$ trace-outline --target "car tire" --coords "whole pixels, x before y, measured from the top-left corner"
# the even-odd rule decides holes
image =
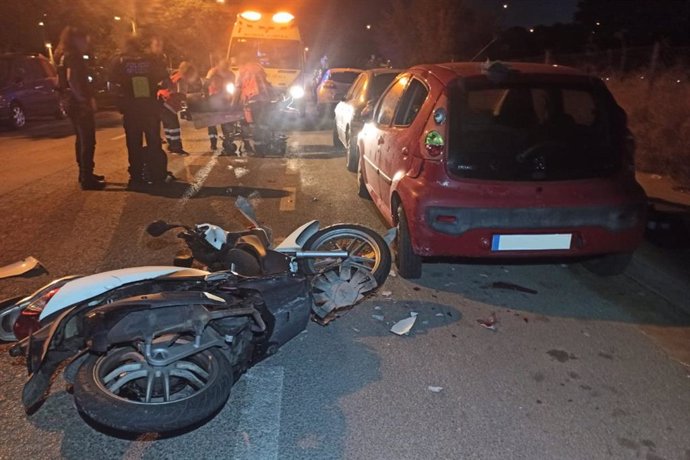
[[[366,186],[364,175],[362,168],[362,159],[360,154],[359,156],[359,149],[357,148],[358,152],[357,169],[358,195],[360,197],[368,200],[372,199],[370,194]]]
[[[16,130],[24,128],[26,125],[26,114],[23,108],[20,104],[15,102],[10,105],[10,117],[9,122],[11,128]]]
[[[631,262],[633,254],[634,253],[630,252],[626,253],[611,254],[584,261],[583,266],[589,271],[600,276],[613,276],[622,274]]]
[[[347,144],[346,159],[346,167],[348,171],[353,172],[357,172],[358,166],[358,152],[357,143],[353,141],[352,136],[349,131],[347,137],[346,135],[348,146]]]
[[[395,264],[399,274],[406,279],[417,279],[421,277],[422,273],[422,259],[419,255],[415,254],[412,246],[408,221],[402,205],[398,205],[397,216],[398,226],[396,239]]]
[[[333,140],[333,145],[336,151],[341,151],[344,147],[344,146],[339,137],[337,127],[337,125],[334,121],[333,132],[333,137],[332,142]]]

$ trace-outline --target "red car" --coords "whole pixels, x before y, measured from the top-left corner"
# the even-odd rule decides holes
[[[437,256],[484,258],[582,257],[589,269],[602,275],[620,273],[642,240],[645,225],[646,195],[634,178],[633,143],[625,115],[601,80],[571,68],[553,65],[497,62],[493,63],[459,63],[416,66],[400,74],[382,95],[369,121],[358,136],[359,161],[358,174],[360,196],[371,197],[389,224],[398,226],[396,263],[400,274],[408,278],[421,277],[422,257]]]

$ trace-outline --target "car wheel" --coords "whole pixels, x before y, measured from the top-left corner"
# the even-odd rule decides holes
[[[399,205],[397,210],[398,222],[396,241],[396,251],[395,262],[398,272],[403,278],[410,279],[416,279],[421,277],[422,271],[422,258],[414,253],[411,240],[407,218],[402,205]]]
[[[352,172],[356,172],[358,167],[358,152],[357,143],[353,141],[352,136],[350,132],[348,132],[347,139],[346,166],[348,171]]]
[[[363,169],[363,165],[362,164],[363,160],[358,152],[357,158],[358,158],[357,164],[358,164],[357,172],[358,190],[358,196],[365,199],[371,200],[371,196],[366,186]]]
[[[333,130],[333,145],[335,149],[335,150],[339,151],[343,149],[345,147],[344,146],[339,137],[336,123],[334,123]]]
[[[14,129],[20,129],[26,126],[26,114],[23,108],[20,104],[16,103],[12,103],[10,107],[10,126]]]
[[[632,260],[633,253],[620,253],[618,254],[611,254],[589,260],[583,262],[583,266],[589,271],[600,276],[615,276],[623,273]]]

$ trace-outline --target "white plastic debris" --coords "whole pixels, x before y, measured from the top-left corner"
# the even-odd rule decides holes
[[[428,390],[435,393],[440,393],[443,389],[443,387],[437,386],[428,386]]]
[[[489,277],[489,275],[484,273],[480,273],[480,277],[487,278]]]
[[[410,332],[416,321],[417,317],[415,316],[411,316],[399,321],[392,326],[390,330],[393,333],[397,335],[406,335]]]
[[[373,317],[372,318],[379,321],[384,321],[384,319],[385,319],[383,315],[379,315],[375,314],[371,316]]]
[[[391,270],[389,274],[389,276],[393,278],[397,277],[397,273],[395,271]]]
[[[376,311],[382,310],[382,307],[380,306],[374,306],[374,310],[378,310]]]
[[[392,291],[384,291],[380,294],[384,297],[388,297],[392,296]]]
[[[237,179],[241,178],[249,174],[250,170],[244,167],[236,167],[235,169],[234,167],[234,172]]]
[[[438,317],[443,317],[446,316],[442,313],[436,313],[435,316]]]
[[[410,314],[410,316],[414,317],[418,316],[418,312],[414,311],[411,311]]]

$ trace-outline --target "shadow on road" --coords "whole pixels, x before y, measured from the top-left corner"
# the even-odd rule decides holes
[[[63,120],[47,119],[37,119],[29,122],[24,130],[12,130],[6,127],[0,127],[0,136],[6,138],[24,138],[33,140],[56,139],[60,139],[74,135],[74,129],[71,123],[68,119]],[[122,124],[119,114],[115,112],[99,112],[96,117],[96,122],[97,130],[119,126]]]
[[[109,182],[104,192],[124,192],[144,194],[152,196],[175,199],[179,199],[189,194],[189,199],[196,199],[212,197],[230,197],[247,196],[258,193],[263,198],[283,198],[291,194],[285,190],[256,187],[236,186],[221,187],[213,186],[203,186],[194,195],[188,193],[192,184],[184,182],[175,181],[164,185],[158,186],[145,186],[131,190],[127,189],[127,184],[114,182]]]

